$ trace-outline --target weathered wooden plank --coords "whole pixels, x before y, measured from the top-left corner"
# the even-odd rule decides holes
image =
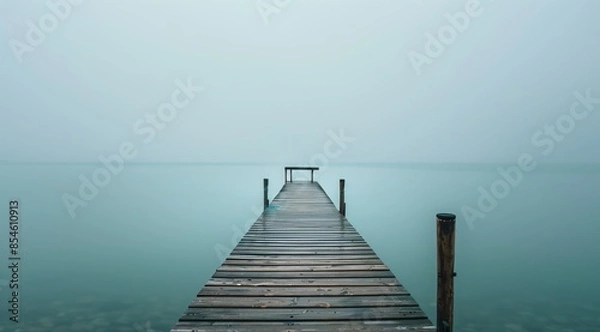
[[[221,320],[232,321],[315,321],[321,320],[326,321],[378,320],[422,319],[427,317],[419,308],[415,307],[403,308],[405,307],[387,307],[343,308],[317,308],[308,309],[296,308],[237,308],[235,311],[230,308],[189,308],[180,320],[183,321],[217,321]]]
[[[316,260],[294,259],[235,259],[227,258],[224,264],[229,266],[233,265],[246,266],[281,266],[297,266],[304,265],[315,266],[324,265],[328,266],[351,265],[378,265],[384,263],[379,259],[342,259],[328,260],[324,259]]]
[[[291,245],[308,245],[312,244],[325,245],[342,245],[346,244],[367,245],[367,244],[363,239],[357,240],[353,240],[341,238],[336,240],[327,240],[305,239],[286,239],[282,240],[274,239],[260,239],[249,238],[240,240],[239,244],[255,244],[260,245],[265,244],[269,245],[270,244],[278,245],[276,244]]]
[[[279,296],[288,297],[311,296],[376,296],[399,295],[411,295],[402,286],[370,286],[356,285],[355,287],[343,286],[318,286],[316,287],[303,285],[301,286],[291,285],[288,287],[265,287],[243,286],[231,287],[217,287],[205,286],[197,296],[232,296],[255,297],[270,297]]]
[[[344,324],[339,321],[299,321],[297,322],[281,321],[248,322],[240,321],[231,322],[223,321],[207,322],[203,321],[183,321],[178,323],[177,326],[184,327],[197,326],[201,328],[205,328],[234,327],[247,328],[260,327],[264,328],[268,331],[282,331],[286,332],[307,331],[330,331],[325,328],[330,328],[334,329],[340,327],[344,327],[354,332],[354,328],[358,328],[362,327],[366,328],[371,327],[377,328],[394,327],[396,331],[415,331],[414,329],[424,328],[427,331],[436,330],[427,319],[403,319],[401,320],[379,320],[349,321]],[[270,328],[288,328],[283,330],[273,330]],[[345,331],[343,328],[337,331]],[[379,331],[377,330],[366,330],[369,331]],[[362,331],[360,328],[358,331]]]
[[[234,250],[258,250],[279,251],[284,252],[292,250],[293,251],[297,251],[301,250],[306,251],[340,251],[367,250],[372,251],[372,249],[366,245],[362,246],[352,245],[341,246],[337,245],[320,246],[316,245],[309,246],[287,245],[266,245],[262,246],[256,245],[243,245],[239,244]]]
[[[327,279],[348,278],[392,278],[395,276],[388,270],[384,271],[325,271],[311,272],[313,271],[305,272],[286,272],[276,271],[266,272],[244,271],[236,271],[232,272],[226,271],[218,271],[212,276],[215,278],[258,278],[281,279],[310,278],[320,279],[323,278]]]
[[[314,286],[328,287],[333,286],[359,286],[363,287],[376,286],[391,286],[400,285],[397,279],[392,277],[378,277],[356,278],[337,278],[333,279],[315,278],[310,278],[306,277],[302,278],[277,279],[269,278],[222,278],[214,277],[208,280],[205,286],[233,286],[238,287],[242,286],[257,287],[291,287]]]
[[[292,226],[299,225],[306,225],[314,228],[317,225],[332,225],[353,228],[352,224],[345,219],[333,212],[331,213],[331,217],[325,217],[323,213],[318,216],[313,216],[310,218],[303,217],[303,215],[296,216],[292,216],[290,212],[285,214],[277,213],[277,216],[273,213],[266,211],[262,216],[258,218],[254,225],[270,225],[277,226],[288,225]]]
[[[282,241],[247,241],[246,240],[238,242],[238,247],[257,247],[261,248],[282,247],[286,248],[291,247],[305,248],[308,247],[368,247],[370,246],[365,242],[359,241],[330,241],[326,242],[312,241],[298,241],[294,242]]]
[[[343,256],[370,255],[376,254],[370,249],[355,249],[351,250],[333,249],[322,249],[324,250],[319,249],[305,250],[293,248],[288,249],[284,250],[258,249],[248,248],[249,249],[244,248],[240,249],[235,249],[230,253],[233,255],[289,255],[287,256],[296,255],[313,255],[317,256],[324,255],[333,256],[331,255],[339,256],[339,258],[343,258]]]
[[[296,250],[298,251],[290,250],[267,250],[269,249],[261,250],[239,249],[235,249],[230,253],[233,255],[289,255],[287,256],[294,255],[313,255],[317,256],[326,255],[332,256],[331,255],[341,256],[352,255],[364,255],[375,254],[371,249],[367,250],[356,250],[352,251],[336,250],[327,250],[329,251],[321,250]]]
[[[363,332],[396,332],[400,331],[413,332],[432,332],[436,330],[435,326],[427,325],[432,323],[427,319],[410,319],[412,320],[392,321],[354,321],[341,324],[338,322],[322,322],[324,321],[312,322],[307,321],[301,322],[263,322],[259,323],[255,322],[246,323],[240,322],[225,322],[217,323],[195,322],[179,322],[171,332],[274,332],[354,332],[358,331]]]
[[[259,249],[270,250],[283,250],[307,250],[311,251],[316,250],[339,250],[343,251],[350,250],[372,250],[370,246],[366,245],[349,244],[343,245],[335,245],[331,244],[322,246],[317,244],[309,245],[302,245],[294,244],[282,245],[280,244],[276,245],[272,244],[270,245],[266,244],[262,246],[254,244],[238,244],[234,249],[240,250],[242,249],[261,250]]]
[[[346,260],[351,259],[378,259],[378,256],[374,254],[348,255],[341,256],[339,255],[311,255],[313,254],[305,255],[290,255],[276,254],[272,255],[264,254],[233,254],[228,257],[230,259],[241,259],[245,260],[250,259],[258,259],[262,260],[267,259],[292,260],[304,260],[308,261],[313,260],[313,261],[320,260],[331,260],[342,259]]]
[[[283,266],[279,265],[275,266],[271,265],[270,266],[260,265],[259,266],[253,265],[244,265],[244,266],[224,264],[216,270],[219,272],[284,272],[321,272],[344,271],[389,271],[389,268],[383,264],[379,265],[287,265]]]
[[[282,235],[285,236],[291,235],[300,236],[312,237],[313,236],[324,235],[333,236],[331,235],[340,236],[349,235],[353,236],[356,235],[356,231],[352,230],[288,230],[284,229],[278,230],[270,230],[251,230],[246,233],[246,235],[274,236]]]
[[[365,241],[362,237],[350,234],[346,235],[306,235],[294,234],[282,235],[284,234],[276,235],[254,234],[247,234],[240,240],[249,241],[316,241]]]
[[[415,307],[419,305],[410,296],[402,295],[387,295],[385,296],[349,296],[327,297],[238,297],[216,296],[206,296],[198,297],[190,303],[190,307],[197,308],[213,307],[230,308],[285,308],[289,307],[300,308],[326,307],[324,308],[359,307],[396,307],[400,306],[405,307]]]
[[[291,223],[282,223],[276,226],[263,223],[256,223],[247,230],[254,233],[268,231],[278,232],[287,231],[291,231],[317,233],[324,233],[357,232],[354,228],[349,225],[343,224],[339,222],[327,222],[324,226],[330,225],[330,227],[325,227],[323,228],[319,227],[315,224],[312,226],[295,227],[297,224],[289,222]]]
[[[363,237],[352,235],[340,235],[338,236],[324,235],[304,236],[291,234],[289,235],[280,235],[274,236],[255,234],[251,234],[249,235],[245,235],[241,240],[250,240],[285,241],[294,241],[292,240],[301,241],[315,240],[328,241],[341,241],[339,240],[348,241],[364,241]]]

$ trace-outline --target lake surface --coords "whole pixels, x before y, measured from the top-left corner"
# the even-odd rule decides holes
[[[155,164],[132,164],[110,177],[92,198],[74,210],[74,219],[63,201],[64,193],[79,198],[80,176],[90,179],[101,164],[6,164],[0,164],[0,197],[6,210],[0,234],[0,297],[4,308],[0,313],[0,331],[168,331],[262,209],[262,178],[270,178],[270,198],[274,197],[283,184],[283,165]],[[497,168],[511,165],[356,165],[330,166],[316,173],[316,178],[337,205],[339,178],[346,178],[347,217],[435,322],[436,290],[435,214],[439,212],[457,213],[455,303],[455,331],[597,331],[600,324],[600,209],[600,169],[593,167],[541,167],[525,175],[484,212],[478,207],[479,187],[490,192],[494,182],[502,178]],[[6,309],[9,296],[8,210],[10,200],[18,200],[20,221],[19,324],[11,323]],[[480,210],[484,217],[469,222],[462,211],[465,205]]]

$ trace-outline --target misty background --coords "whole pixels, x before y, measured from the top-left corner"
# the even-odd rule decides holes
[[[49,10],[44,1],[1,1],[0,6],[0,55],[1,159],[14,162],[97,162],[98,156],[115,153],[122,142],[137,139],[131,125],[169,99],[176,79],[189,79],[206,89],[169,124],[151,144],[142,147],[134,162],[249,162],[308,163],[312,155],[321,151],[329,130],[343,130],[356,141],[336,162],[514,162],[521,153],[532,149],[531,135],[569,110],[574,92],[589,89],[597,96],[600,50],[597,41],[600,29],[594,18],[600,7],[598,1],[480,1],[480,15],[471,19],[467,28],[430,64],[424,64],[418,76],[407,54],[411,51],[425,53],[426,33],[436,34],[448,21],[445,15],[465,11],[466,1],[314,1],[290,1],[278,12],[268,15],[266,25],[254,1],[81,1],[33,51],[24,53],[20,64],[8,42],[12,39],[25,42],[28,19],[36,23]],[[600,122],[595,114],[580,124],[544,162],[579,163],[600,162],[598,155],[590,152],[600,143],[600,137],[594,134]]]

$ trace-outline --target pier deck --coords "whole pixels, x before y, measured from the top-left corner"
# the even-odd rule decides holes
[[[331,200],[317,182],[287,182],[266,210],[257,220],[189,306],[171,332],[183,332],[220,331],[224,332],[301,331],[322,332],[345,331],[435,331],[435,327],[409,293],[342,214],[338,212]]]

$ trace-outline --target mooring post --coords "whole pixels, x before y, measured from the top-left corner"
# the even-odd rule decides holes
[[[264,178],[263,180],[264,190],[264,207],[265,211],[267,209],[269,205],[268,194],[268,188],[269,180],[268,178]]]
[[[437,259],[438,265],[437,305],[437,332],[453,332],[453,308],[454,286],[454,278],[456,274],[454,271],[455,245],[455,229],[456,215],[448,213],[439,213],[437,216],[437,245],[438,255]]]
[[[314,182],[314,169],[311,169],[311,183]]]
[[[346,212],[345,193],[345,179],[340,179],[339,188],[340,199],[339,200],[339,212],[344,216],[346,216]]]

